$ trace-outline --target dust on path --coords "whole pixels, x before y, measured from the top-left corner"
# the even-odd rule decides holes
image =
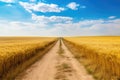
[[[15,80],[94,80],[92,76],[87,73],[83,65],[80,64],[74,57],[68,49],[64,44],[62,41],[62,49],[64,50],[64,54],[63,52],[62,56],[58,53],[59,49],[59,47],[60,39],[53,48],[47,53],[46,54],[45,56],[34,64],[24,72],[19,75]]]

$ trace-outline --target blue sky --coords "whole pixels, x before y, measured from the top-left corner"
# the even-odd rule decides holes
[[[120,0],[64,0],[66,1],[62,0],[0,0],[0,36],[84,36],[103,35],[120,35]]]

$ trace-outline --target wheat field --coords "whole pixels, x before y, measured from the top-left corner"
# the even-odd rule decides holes
[[[86,67],[89,73],[92,73],[97,80],[120,80],[120,38],[119,36],[113,37],[104,37],[100,36],[102,37],[68,37],[64,38],[65,40],[66,45],[69,47],[77,59],[79,59]]]
[[[39,37],[0,37],[0,79],[2,78],[4,74],[8,73],[9,71],[12,67],[14,68],[20,64],[24,62],[32,57],[37,54],[38,51],[41,51],[49,45],[53,44],[54,41],[55,43],[56,38]]]

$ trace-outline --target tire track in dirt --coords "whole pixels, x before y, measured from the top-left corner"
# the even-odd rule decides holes
[[[38,61],[35,63],[29,68],[24,72],[17,76],[15,80],[54,80],[54,76],[56,71],[55,66],[56,66],[56,62],[57,54],[56,53],[58,52],[59,48],[59,40],[55,45],[50,51],[46,53],[47,54],[42,57],[44,58],[42,58]]]
[[[67,48],[62,41],[59,40],[53,48],[47,53],[46,54],[45,56],[34,64],[24,72],[17,76],[15,80],[94,80],[92,76],[88,74],[84,67],[76,60],[72,54]],[[61,49],[60,47],[61,44]]]
[[[57,71],[55,79],[58,80],[94,80],[92,76],[88,74],[84,67],[78,62],[67,48],[61,40],[61,44],[62,44],[60,49],[59,50],[59,54],[58,52],[59,55],[57,59],[57,63],[58,63],[57,67]],[[64,51],[61,51],[62,50]],[[63,53],[60,53],[61,52]]]

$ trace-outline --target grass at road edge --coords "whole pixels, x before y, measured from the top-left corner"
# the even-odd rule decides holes
[[[16,76],[25,70],[31,65],[38,60],[44,55],[46,54],[44,53],[46,53],[55,45],[57,41],[53,41],[55,42],[52,42],[46,46],[45,47],[44,49],[38,52],[39,53],[41,54],[37,54],[31,58],[27,60],[23,63],[14,68],[13,68],[10,70],[9,71],[7,74],[5,74],[1,80],[14,80]]]

